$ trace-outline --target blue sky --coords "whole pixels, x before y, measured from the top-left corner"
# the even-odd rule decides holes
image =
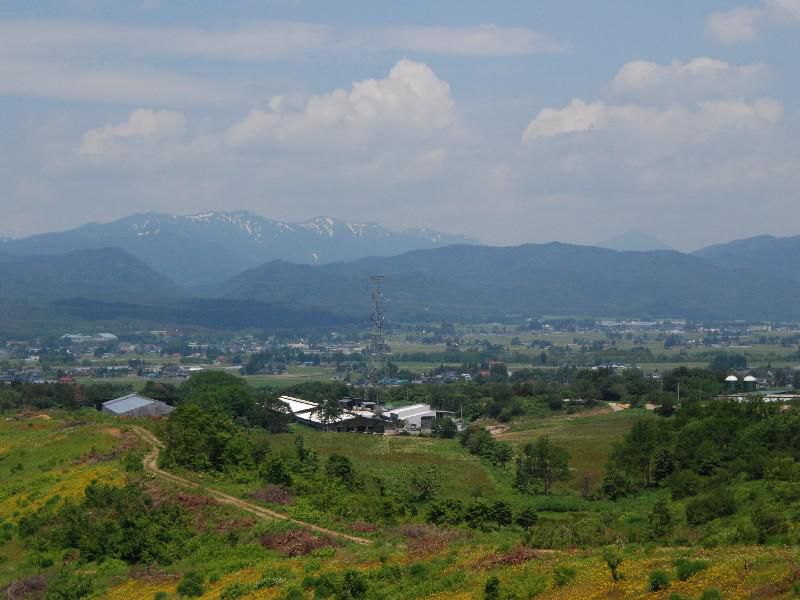
[[[6,2],[0,5],[0,135],[1,235],[20,236],[148,211],[179,213],[245,209],[274,218],[301,220],[320,215],[381,223],[391,228],[427,226],[497,244],[551,241],[594,243],[631,229],[642,229],[681,249],[762,233],[799,235],[800,125],[797,72],[800,41],[800,0],[760,0],[752,2],[470,2],[262,1],[76,0],[72,2]]]

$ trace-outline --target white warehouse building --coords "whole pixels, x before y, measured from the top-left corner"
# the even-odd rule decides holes
[[[393,421],[404,421],[406,429],[413,431],[431,431],[435,419],[448,417],[455,420],[455,412],[432,409],[428,404],[416,404],[388,410],[388,416]]]

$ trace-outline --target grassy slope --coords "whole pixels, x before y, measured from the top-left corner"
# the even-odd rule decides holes
[[[114,447],[120,444],[119,430],[101,422],[86,422],[77,414],[66,418],[17,420],[0,418],[0,523],[5,519],[15,522],[21,516],[37,509],[54,495],[64,499],[80,497],[85,487],[93,481],[117,484],[124,480],[117,461],[108,460]],[[0,585],[26,574],[35,572],[36,568],[22,560],[26,554],[15,540],[0,549],[0,554],[7,557],[7,561],[0,561]]]
[[[402,583],[373,580],[371,584],[392,597],[481,598],[483,585],[489,575],[498,575],[502,587],[527,592],[541,591],[540,598],[666,598],[675,591],[697,598],[703,588],[718,587],[726,599],[758,597],[763,598],[790,598],[790,574],[797,569],[798,549],[735,547],[701,550],[631,547],[625,549],[624,581],[613,585],[598,550],[543,553],[521,564],[496,564],[495,559],[509,555],[519,535],[512,532],[497,536],[465,531],[446,544],[407,549],[395,533],[369,548],[346,546],[302,558],[285,558],[256,544],[260,534],[285,528],[283,523],[254,523],[232,509],[211,506],[195,516],[199,526],[215,530],[238,521],[243,540],[233,547],[207,535],[180,563],[145,573],[116,564],[91,567],[105,587],[96,597],[132,600],[151,599],[158,590],[173,593],[181,572],[195,567],[214,579],[203,598],[216,599],[224,587],[235,582],[255,582],[266,572],[281,577],[282,584],[244,597],[249,598],[276,598],[301,582],[305,576],[354,568],[369,574],[384,564],[406,566],[419,563],[422,575],[404,578]],[[57,415],[54,420],[0,421],[0,517],[13,521],[53,495],[76,496],[92,478],[121,482],[124,476],[117,460],[92,461],[89,456],[107,455],[122,442],[118,432],[106,422],[69,423],[75,417]],[[327,434],[303,431],[307,444],[322,455],[338,452],[349,456],[360,470],[384,475],[417,464],[436,464],[442,476],[443,494],[468,497],[469,486],[481,485],[501,496],[508,493],[508,482],[499,471],[465,454],[455,442],[426,439]],[[578,418],[559,416],[543,421],[517,424],[505,437],[516,445],[547,432],[577,455],[588,470],[596,469],[613,441],[629,427],[636,415],[629,412]],[[685,582],[674,582],[666,593],[651,594],[646,591],[647,575],[656,568],[672,571],[672,560],[688,553],[708,559],[712,567]],[[0,584],[37,571],[24,548],[16,540],[1,546]],[[552,574],[555,565],[574,567],[578,575],[566,589],[554,588]],[[275,450],[291,450],[294,437],[287,434],[271,438]]]

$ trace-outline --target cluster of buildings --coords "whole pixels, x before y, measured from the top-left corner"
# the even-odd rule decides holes
[[[406,432],[412,434],[428,433],[432,432],[436,419],[452,419],[460,430],[463,426],[454,412],[435,409],[426,404],[416,404],[393,408],[381,408],[374,402],[345,398],[338,401],[338,411],[328,411],[320,404],[292,396],[284,395],[279,398],[296,422],[320,430],[341,433],[362,433],[381,434]],[[103,413],[119,417],[141,417],[158,418],[168,416],[175,408],[161,401],[153,399],[134,393],[101,403],[100,409]]]
[[[751,374],[743,375],[739,375],[732,373],[724,379],[727,389],[727,393],[719,396],[718,399],[731,399],[742,401],[756,397],[765,402],[787,403],[787,402],[800,400],[800,391],[793,389],[788,390],[780,389],[768,389],[769,383],[766,378],[757,378]]]
[[[459,424],[454,412],[435,409],[426,404],[417,404],[395,408],[380,408],[376,403],[349,398],[339,400],[339,411],[335,414],[328,414],[321,404],[283,394],[279,399],[286,407],[296,422],[321,430],[341,433],[348,432],[381,434],[405,432],[414,434],[431,433],[435,420],[449,418]]]

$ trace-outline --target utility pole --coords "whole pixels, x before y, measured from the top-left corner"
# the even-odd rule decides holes
[[[383,286],[384,276],[377,274],[371,277],[372,284],[371,301],[371,329],[367,360],[367,389],[371,383],[377,384],[381,377],[385,377],[386,358],[385,349],[384,323],[385,319],[383,301]]]

